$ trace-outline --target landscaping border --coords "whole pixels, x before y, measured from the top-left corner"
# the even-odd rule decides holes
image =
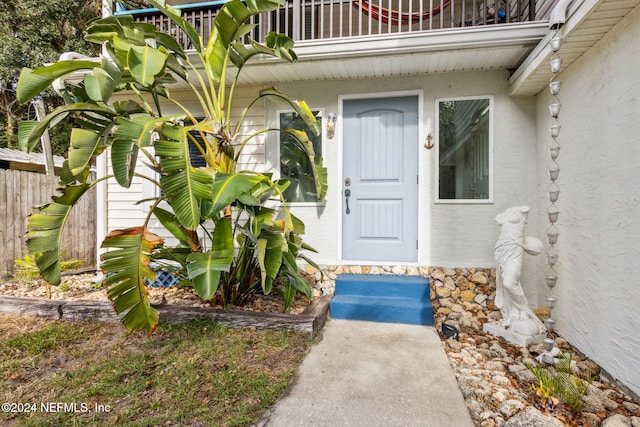
[[[181,322],[200,317],[210,318],[228,326],[236,328],[254,327],[260,329],[292,329],[307,333],[310,338],[315,338],[324,326],[329,313],[329,303],[332,296],[322,296],[315,299],[301,314],[270,313],[241,310],[218,309],[206,307],[192,307],[162,304],[152,306],[158,310],[161,322]],[[101,321],[120,321],[122,315],[117,315],[110,301],[76,300],[58,300],[0,295],[0,312],[10,314],[17,314],[57,320],[78,321],[96,320]]]

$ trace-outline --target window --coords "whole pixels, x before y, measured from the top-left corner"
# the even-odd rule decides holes
[[[292,136],[285,132],[280,132],[279,143],[279,154],[280,174],[281,178],[288,178],[292,183],[284,193],[285,199],[289,202],[317,202],[318,200],[315,184],[313,178],[311,166],[305,154],[301,152]],[[296,112],[281,112],[279,115],[279,127],[281,130],[290,129],[302,130],[306,132],[313,145],[315,156],[322,156],[322,135],[317,136],[309,130],[301,117]],[[313,113],[316,117],[320,117],[320,111],[314,110]]]
[[[188,137],[188,144],[190,160],[191,166],[195,168],[206,167],[207,165],[204,157],[201,152],[193,141]],[[189,134],[191,134],[202,148],[205,149],[205,144],[200,132],[198,131],[190,131]]]
[[[207,166],[206,161],[202,153],[191,138],[187,136],[188,148],[188,152],[190,159],[191,166],[195,168],[205,167]],[[197,142],[201,147],[201,148],[205,149],[205,144],[202,135],[204,134],[196,130],[192,130],[188,132]],[[205,134],[205,135],[211,144],[214,138],[209,134]],[[206,117],[196,117],[195,119],[197,123],[203,121]],[[194,123],[188,119],[184,125],[191,125]]]
[[[188,137],[188,150],[191,166],[195,168],[206,167],[207,165],[205,158],[192,140]],[[143,194],[145,195],[145,199],[151,199],[161,196],[161,189],[151,182],[147,180],[143,180]],[[143,174],[159,180],[160,176],[158,172],[145,164],[143,167]],[[189,132],[203,148],[205,146],[200,132],[196,131],[191,131]],[[148,211],[150,204],[144,204],[145,211]],[[149,147],[148,150],[152,153],[155,151],[153,147]],[[203,118],[199,118],[195,119],[200,122]],[[213,137],[208,137],[210,142],[212,141]],[[161,207],[166,208],[166,205],[161,205]],[[191,124],[190,120],[187,124]]]
[[[467,201],[490,202],[492,198],[491,120],[492,98],[476,98],[437,100],[438,143],[438,200],[442,202]]]

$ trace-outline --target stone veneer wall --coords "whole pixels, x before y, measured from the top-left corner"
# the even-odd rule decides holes
[[[496,274],[494,268],[457,268],[405,266],[365,266],[327,265],[321,266],[324,277],[318,270],[308,265],[305,269],[306,280],[313,288],[314,296],[331,295],[335,292],[335,279],[340,274],[367,274],[423,276],[430,279],[430,298],[434,311],[434,325],[439,332],[443,322],[462,328],[482,329],[482,323],[499,320],[499,312],[494,304],[496,288]]]

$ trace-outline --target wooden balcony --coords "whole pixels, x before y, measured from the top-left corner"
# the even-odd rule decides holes
[[[380,39],[437,30],[456,29],[491,25],[495,26],[517,23],[528,23],[547,19],[556,0],[288,0],[282,9],[258,16],[251,22],[257,27],[249,36],[263,42],[267,33],[274,31],[283,33],[298,41],[314,41],[363,37],[374,37]],[[176,7],[182,9],[182,16],[196,28],[206,44],[210,34],[213,18],[224,4],[224,0],[197,2],[182,0]],[[132,14],[137,21],[151,23],[161,30],[173,35],[188,49],[188,41],[181,30],[155,9],[117,10],[115,14]]]

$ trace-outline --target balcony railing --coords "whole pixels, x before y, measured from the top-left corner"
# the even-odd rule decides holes
[[[256,28],[249,36],[262,42],[271,30],[286,34],[297,41],[402,34],[434,30],[524,22],[546,19],[555,0],[288,0],[282,9],[254,17],[251,23],[257,24]],[[185,4],[178,6],[182,11],[182,17],[193,25],[206,43],[210,35],[213,19],[225,2],[225,0]],[[188,49],[188,41],[181,30],[155,9],[140,9],[115,13],[131,13],[137,21],[151,23],[159,29],[175,36]]]

